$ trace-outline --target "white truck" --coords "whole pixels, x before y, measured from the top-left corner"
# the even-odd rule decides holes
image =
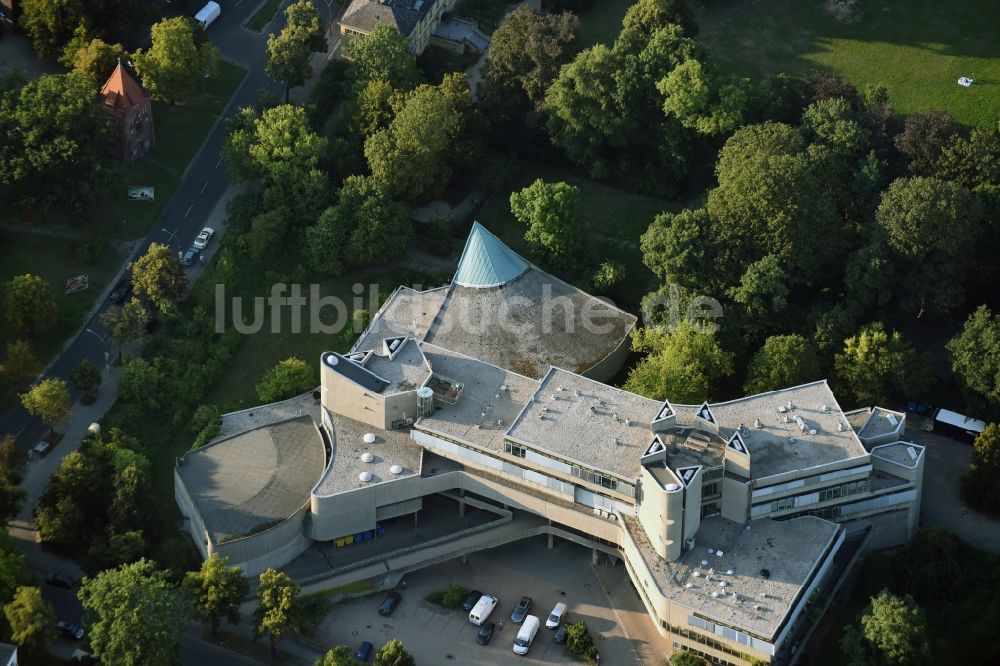
[[[482,595],[469,614],[469,622],[475,625],[481,626],[498,604],[498,599],[491,595]]]
[[[195,20],[200,24],[203,29],[207,29],[213,22],[218,19],[221,14],[221,6],[213,0],[209,0],[195,16]]]

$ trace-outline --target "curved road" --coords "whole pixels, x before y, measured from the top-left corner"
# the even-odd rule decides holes
[[[225,128],[225,121],[241,108],[253,105],[264,90],[279,95],[283,94],[283,86],[272,81],[264,72],[266,35],[280,30],[284,25],[284,15],[281,11],[261,35],[244,29],[242,25],[261,4],[252,0],[221,0],[223,14],[207,30],[208,36],[226,57],[249,71],[182,176],[182,181],[153,228],[139,246],[135,256],[142,255],[153,241],[187,249],[205,223],[208,216],[230,186],[220,154]],[[109,306],[105,295],[101,295],[105,300],[66,348],[48,368],[45,377],[68,378],[79,363],[88,358],[100,369],[105,365],[105,343],[99,338],[107,338],[108,331],[100,322],[100,316]],[[27,450],[39,442],[47,430],[40,420],[28,414],[19,404],[0,418],[0,433],[15,434],[22,449]],[[321,16],[327,17],[327,5],[321,0],[316,4]],[[176,232],[176,238],[162,230]],[[85,329],[93,330],[97,335],[90,334]],[[80,397],[74,393],[73,401]],[[284,0],[282,8],[289,2]]]

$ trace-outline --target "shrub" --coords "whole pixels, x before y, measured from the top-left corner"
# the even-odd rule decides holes
[[[280,362],[267,372],[257,386],[257,393],[260,400],[266,403],[278,401],[289,398],[314,388],[317,384],[314,375],[313,367],[302,360],[294,357]]]
[[[468,589],[452,581],[446,589],[433,592],[425,598],[430,603],[442,606],[448,609],[454,610],[460,608],[465,598],[470,593]]]
[[[95,394],[102,381],[101,371],[88,359],[86,359],[77,366],[72,374],[71,380],[75,388],[91,396]]]
[[[624,280],[626,269],[624,264],[620,262],[612,260],[607,260],[602,262],[596,273],[593,275],[593,286],[594,290],[600,293],[610,289]]]
[[[598,651],[589,632],[586,622],[581,621],[567,627],[566,646],[567,652],[583,659],[589,663],[595,663],[598,655]]]

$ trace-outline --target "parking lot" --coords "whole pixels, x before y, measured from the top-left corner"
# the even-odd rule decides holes
[[[553,639],[554,632],[546,629],[544,623],[553,606],[559,601],[567,603],[570,622],[586,621],[604,664],[626,665],[640,662],[592,566],[590,549],[556,539],[552,550],[547,549],[544,536],[468,556],[466,565],[459,559],[406,575],[400,604],[389,618],[380,617],[376,610],[384,595],[368,597],[335,606],[318,627],[312,638],[327,647],[343,644],[355,648],[363,641],[370,641],[377,649],[393,637],[399,639],[420,664],[577,664]],[[481,646],[475,641],[479,627],[470,624],[465,610],[450,611],[426,602],[425,597],[432,592],[443,589],[453,581],[499,598],[499,604],[488,619],[497,623],[497,630],[488,646]],[[510,622],[510,614],[521,595],[531,596],[535,602],[530,613],[539,617],[542,624],[527,656],[514,655],[511,648],[519,626]]]

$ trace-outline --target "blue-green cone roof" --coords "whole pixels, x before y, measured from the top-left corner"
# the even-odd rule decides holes
[[[473,225],[454,277],[454,283],[462,286],[478,288],[494,287],[507,283],[525,272],[529,266],[528,262],[522,258],[476,221]]]

